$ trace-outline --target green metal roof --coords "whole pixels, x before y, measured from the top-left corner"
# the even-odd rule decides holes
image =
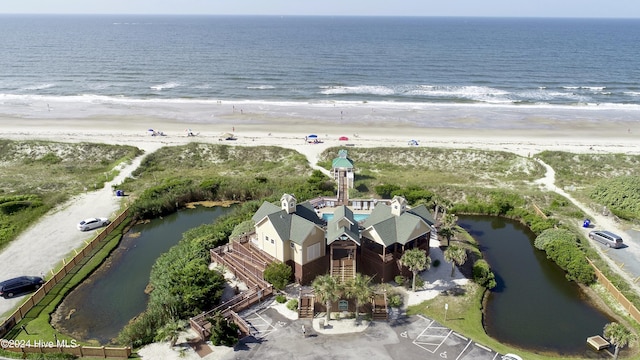
[[[353,212],[347,207],[343,205],[335,209],[333,218],[327,223],[326,234],[327,244],[330,244],[335,241],[340,239],[344,235],[360,246],[360,236],[358,223],[354,220]],[[340,223],[345,223],[347,224],[340,225]]]
[[[347,155],[347,151],[343,149],[340,149],[338,153],[338,157],[334,158],[332,162],[332,168],[354,168],[353,161],[348,158]]]
[[[289,214],[284,210],[277,206],[268,202],[264,202],[252,218],[256,224],[266,217],[274,227],[280,239],[286,240],[290,240],[297,244],[302,245],[304,241],[312,232],[316,226],[321,226],[325,223],[317,215],[312,205],[308,202],[297,204],[295,213]]]
[[[417,208],[417,213],[413,213],[413,209],[407,211],[398,216],[394,216],[391,212],[391,207],[384,204],[377,204],[369,217],[365,221],[363,225],[365,229],[373,228],[381,238],[385,246],[389,246],[395,243],[404,245],[415,238],[412,235],[413,231],[423,222],[429,227],[433,224],[424,218],[423,209]],[[425,206],[424,210],[431,218]]]

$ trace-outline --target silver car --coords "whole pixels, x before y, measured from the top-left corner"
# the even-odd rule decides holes
[[[594,230],[589,233],[589,238],[590,238],[604,244],[608,247],[619,248],[623,246],[623,241],[621,237],[611,232],[607,231]]]
[[[83,231],[87,231],[95,229],[101,227],[106,226],[110,224],[110,220],[106,218],[87,218],[89,219],[82,220],[77,226],[78,230]]]

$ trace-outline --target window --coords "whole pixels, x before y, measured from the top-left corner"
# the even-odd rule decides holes
[[[291,248],[295,248],[295,243],[291,242],[290,241],[290,246]]]
[[[274,244],[274,239],[273,238],[270,240],[271,244]]]
[[[319,242],[312,245],[307,248],[307,262],[308,262],[320,257],[321,253],[320,251],[320,247],[321,243]]]

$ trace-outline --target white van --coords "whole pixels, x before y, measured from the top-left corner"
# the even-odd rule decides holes
[[[623,241],[621,237],[611,232],[607,231],[600,231],[596,230],[589,233],[589,238],[593,239],[604,244],[608,247],[619,248],[623,246]]]

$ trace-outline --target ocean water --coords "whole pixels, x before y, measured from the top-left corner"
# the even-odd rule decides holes
[[[189,121],[202,121],[210,110],[224,102],[255,104],[255,108],[277,112],[288,106],[361,106],[412,110],[421,114],[410,119],[420,127],[422,115],[428,114],[444,121],[454,107],[458,118],[475,116],[514,119],[535,114],[564,120],[593,109],[587,117],[636,121],[640,108],[640,20],[579,19],[474,18],[177,16],[103,15],[99,16],[27,15],[1,15],[0,21],[0,114],[22,117],[48,117],[137,114],[168,117]]]

